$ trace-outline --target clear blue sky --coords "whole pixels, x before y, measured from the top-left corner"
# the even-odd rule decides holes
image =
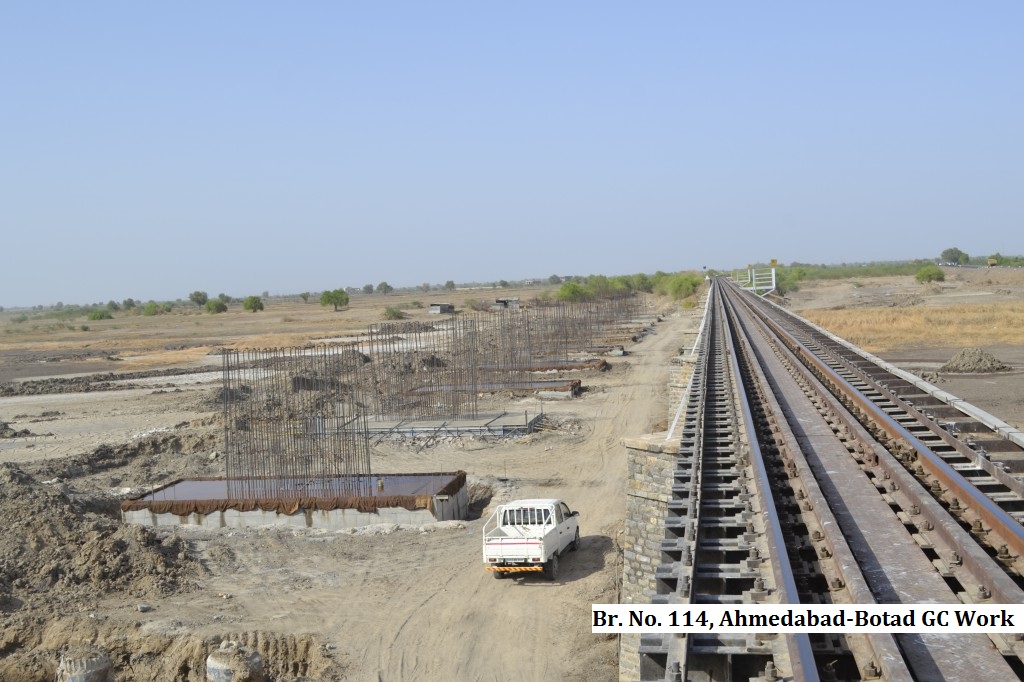
[[[1024,253],[1024,4],[1017,2],[458,3],[254,2],[7,2],[0,9],[0,306],[184,297],[196,289],[235,295],[311,291],[387,281],[394,286],[596,273],[609,274],[743,265],[755,261],[843,262],[933,256],[953,245],[973,254]]]

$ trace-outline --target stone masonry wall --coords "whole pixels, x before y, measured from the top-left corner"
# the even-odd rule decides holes
[[[628,604],[649,604],[655,591],[655,569],[661,561],[661,543],[665,536],[664,526],[679,445],[679,439],[666,440],[666,432],[625,440],[628,472],[627,487],[627,507],[624,542],[621,602]],[[640,675],[638,650],[640,634],[622,634],[620,638],[619,664],[620,680],[638,680]]]

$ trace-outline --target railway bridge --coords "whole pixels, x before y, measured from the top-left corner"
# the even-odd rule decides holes
[[[1024,604],[1024,441],[1018,431],[916,377],[888,365],[772,303],[719,278],[712,282],[678,417],[664,442],[630,441],[631,483],[626,551],[639,571],[627,565],[623,601],[663,604]],[[1014,634],[726,634],[710,633],[621,635],[620,674],[629,679],[704,682],[724,680],[1024,680],[1024,642]]]

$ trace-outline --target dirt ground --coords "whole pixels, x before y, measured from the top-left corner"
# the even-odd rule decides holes
[[[372,465],[377,472],[468,471],[474,511],[471,519],[409,528],[383,524],[343,533],[275,528],[215,529],[185,526],[154,530],[120,525],[116,506],[127,494],[183,477],[223,475],[222,424],[213,396],[220,384],[218,347],[284,346],[356,334],[381,317],[381,298],[354,297],[351,309],[337,313],[313,304],[270,300],[265,313],[179,314],[150,318],[121,316],[79,327],[39,321],[13,322],[9,311],[0,315],[0,421],[7,424],[0,448],[0,680],[52,680],[60,654],[73,645],[99,646],[114,659],[118,680],[202,680],[205,656],[224,640],[242,641],[261,651],[272,679],[616,680],[617,640],[590,634],[589,604],[618,600],[626,466],[622,438],[665,429],[669,413],[667,384],[677,371],[670,361],[700,321],[696,311],[674,310],[605,372],[580,374],[587,391],[571,402],[495,396],[495,408],[544,412],[555,429],[516,440],[452,439],[421,449],[414,443],[386,442],[375,446]],[[581,513],[582,547],[567,557],[555,583],[533,576],[497,582],[480,564],[480,530],[489,508],[505,499],[560,496]],[[787,303],[799,311],[889,305],[893,296],[919,298],[915,305],[1022,297],[1024,276],[922,291],[912,278],[803,286]],[[1018,426],[1024,425],[1019,397],[1024,344],[985,348],[1013,369],[988,375],[938,375],[940,385]],[[961,347],[896,348],[879,355],[913,371],[934,372]],[[387,306],[449,299],[461,308],[465,299],[494,297],[490,290],[441,297],[425,294],[388,297]],[[423,309],[407,307],[412,318],[428,319]]]
[[[0,346],[6,391],[0,399],[0,416],[13,436],[0,440],[4,494],[0,496],[0,609],[0,680],[52,679],[60,653],[71,644],[98,645],[114,659],[120,679],[202,679],[205,656],[223,640],[243,641],[262,651],[274,679],[614,679],[617,673],[616,640],[589,634],[589,604],[618,599],[619,539],[623,527],[625,466],[621,437],[666,427],[667,386],[684,330],[697,326],[697,311],[675,312],[621,358],[610,358],[610,371],[583,373],[585,394],[573,401],[497,398],[502,409],[544,412],[553,430],[509,440],[451,439],[421,450],[415,443],[386,442],[375,447],[372,466],[378,472],[468,471],[474,505],[473,519],[409,528],[383,525],[349,533],[278,529],[123,528],[117,520],[116,505],[126,494],[182,477],[222,475],[220,407],[211,399],[219,386],[218,358],[208,354],[218,343],[255,344],[244,332],[251,318],[231,320],[208,340],[188,327],[191,322],[208,325],[212,316],[120,321],[131,329],[120,347],[114,331],[83,349],[74,330],[57,330],[68,339],[38,348],[29,339]],[[533,576],[497,582],[480,564],[481,515],[500,500],[541,496],[560,496],[581,512],[581,549],[566,559],[556,583]],[[316,327],[317,318],[338,319],[332,312],[290,303],[282,317],[266,315],[261,338],[280,339],[274,328],[294,327],[307,314],[309,339],[358,333],[376,315],[352,310],[342,328]],[[162,374],[166,365],[193,370],[186,374]],[[109,552],[129,558],[115,562],[102,560]]]

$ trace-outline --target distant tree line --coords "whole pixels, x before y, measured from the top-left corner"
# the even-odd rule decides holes
[[[639,292],[652,293],[668,297],[674,300],[682,300],[694,295],[702,284],[704,277],[696,272],[687,272],[667,273],[659,271],[651,275],[642,273],[630,275],[621,275],[610,277],[602,275],[592,275],[584,277],[576,277],[562,283],[556,295],[559,301],[573,302],[623,297]]]

